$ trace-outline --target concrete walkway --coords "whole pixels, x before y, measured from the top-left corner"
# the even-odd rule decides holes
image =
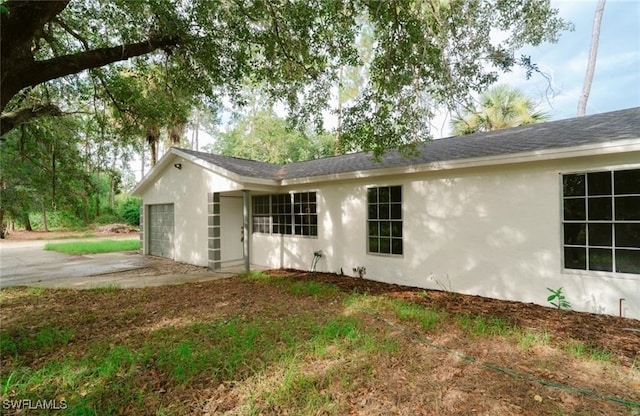
[[[32,286],[56,288],[70,288],[83,289],[114,286],[121,288],[156,286],[213,280],[232,276],[242,271],[239,267],[225,269],[221,271],[171,275],[142,276],[129,273],[123,276],[110,273],[134,270],[147,267],[153,259],[134,252],[123,252],[85,255],[71,255],[43,250],[46,241],[0,241],[0,287],[21,286]]]

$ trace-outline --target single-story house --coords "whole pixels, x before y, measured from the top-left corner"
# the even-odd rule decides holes
[[[142,200],[141,231],[142,253],[215,269],[237,264],[310,270],[315,254],[322,251],[316,270],[354,275],[386,282],[547,305],[548,288],[561,288],[575,310],[618,315],[640,319],[640,108],[431,141],[419,147],[417,154],[407,158],[392,150],[377,161],[367,152],[281,165],[172,148],[133,190]]]

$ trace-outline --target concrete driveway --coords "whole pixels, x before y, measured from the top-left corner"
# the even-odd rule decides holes
[[[47,241],[0,241],[0,287],[21,286],[37,286],[41,287],[86,289],[114,285],[121,288],[142,287],[210,280],[229,276],[236,273],[218,273],[208,272],[179,275],[145,276],[126,276],[110,275],[109,273],[138,269],[148,266],[154,259],[135,252],[123,252],[85,255],[71,255],[42,250]]]

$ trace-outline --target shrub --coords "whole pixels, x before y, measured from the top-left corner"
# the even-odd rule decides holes
[[[127,195],[122,200],[118,201],[117,208],[118,217],[123,221],[130,225],[139,226],[140,214],[140,199],[137,197]]]

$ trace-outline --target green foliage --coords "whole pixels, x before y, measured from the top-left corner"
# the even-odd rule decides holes
[[[213,153],[279,164],[308,160],[333,155],[333,138],[326,133],[317,134],[311,131],[301,132],[292,128],[285,119],[279,118],[270,107],[262,108],[266,103],[262,102],[258,108],[257,104],[250,113],[239,117],[232,125],[230,131],[221,133],[209,150]]]
[[[568,301],[563,293],[563,288],[561,287],[557,289],[546,288],[552,294],[547,297],[547,301],[553,306],[559,310],[566,309],[570,309],[572,304]]]
[[[131,196],[127,196],[117,202],[117,207],[118,217],[126,223],[130,225],[136,226],[140,226],[140,198]]]
[[[131,240],[132,239],[122,240],[86,241],[55,243],[47,243],[44,248],[46,250],[55,251],[68,254],[89,254],[115,252],[138,250],[140,249],[140,243],[139,239]]]
[[[29,58],[3,65],[3,88],[13,87],[16,91],[43,82],[67,102],[87,102],[92,95],[98,95],[99,102],[113,104],[119,124],[142,132],[157,122],[171,124],[184,122],[185,109],[195,102],[206,101],[216,108],[224,95],[240,106],[244,104],[241,90],[245,85],[259,86],[274,100],[284,104],[294,119],[322,125],[322,112],[331,102],[331,90],[341,68],[364,68],[366,73],[345,78],[362,81],[357,96],[340,110],[344,133],[341,138],[347,145],[377,152],[427,139],[432,106],[466,101],[470,91],[481,91],[497,79],[498,71],[507,71],[518,63],[513,54],[524,46],[556,41],[560,32],[570,27],[547,0],[418,2],[407,0],[392,2],[368,2],[360,0],[324,0],[310,3],[306,1],[214,2],[207,0],[142,2],[118,1],[108,7],[98,1],[72,2],[47,15],[48,9],[21,5],[31,18],[48,28],[49,40],[32,49],[37,33],[17,33],[32,27],[27,24],[8,32],[16,39],[14,47]],[[136,41],[148,46],[143,56],[111,65],[112,60],[76,60],[63,71],[47,72],[48,76],[23,85],[19,73],[31,73],[31,66],[54,56],[71,55],[110,46],[126,51]],[[33,90],[25,90],[29,99],[15,95],[4,110],[13,110],[30,101]],[[91,67],[90,77],[66,77],[73,82],[62,83],[55,80]],[[507,35],[498,45],[491,42],[490,30],[494,28]],[[7,14],[2,14],[3,25],[12,25],[10,4]],[[352,96],[347,82],[340,94]],[[20,34],[26,41],[19,44]]]
[[[478,105],[472,108],[468,108],[460,115],[453,118],[451,123],[455,135],[462,135],[485,131],[490,131],[543,122],[549,119],[549,114],[536,109],[536,105],[525,95],[519,90],[503,85],[493,87],[482,94]]]

